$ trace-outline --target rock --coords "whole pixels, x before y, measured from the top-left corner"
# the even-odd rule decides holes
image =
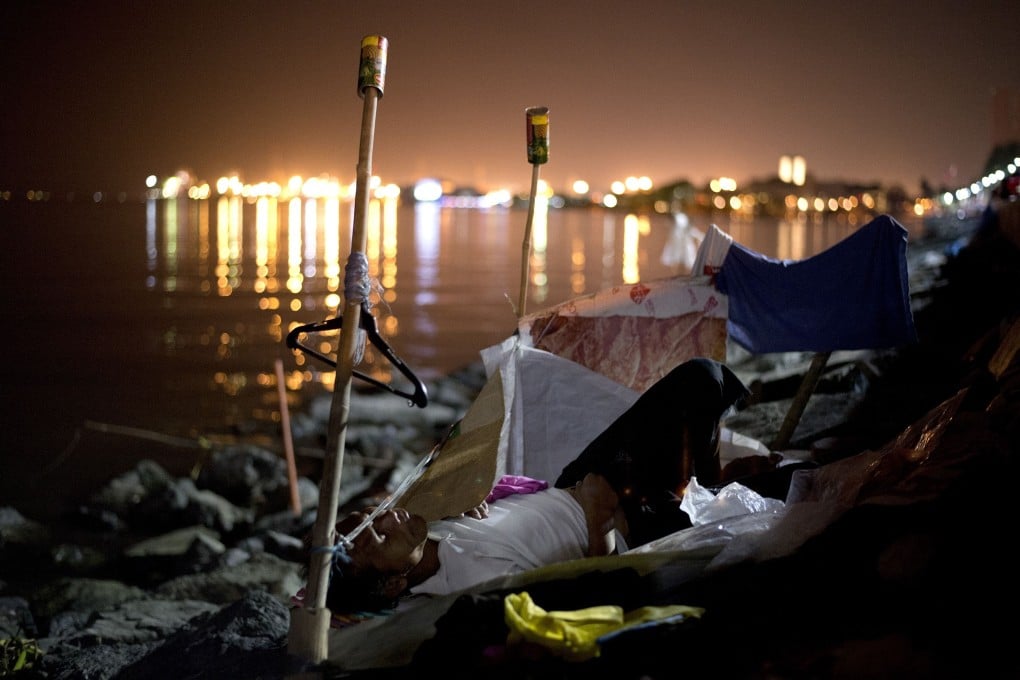
[[[172,636],[163,644],[121,670],[116,677],[121,680],[177,680],[183,678],[282,678],[303,668],[305,664],[286,655],[286,643],[289,624],[288,608],[265,592],[255,590],[245,593],[234,602],[214,614],[197,618]]]
[[[177,530],[141,541],[130,546],[124,551],[121,572],[124,577],[135,583],[149,587],[180,575],[210,571],[220,566],[220,559],[227,549],[221,541],[218,533],[202,526],[193,526]]]
[[[129,602],[98,617],[80,634],[67,638],[43,657],[41,666],[49,678],[158,678],[281,677],[295,663],[284,654],[288,622],[287,608],[264,592],[254,591],[245,594],[235,602],[222,608],[205,602],[156,600]]]
[[[210,490],[197,488],[192,480],[185,478],[178,481],[177,487],[186,500],[181,515],[191,521],[224,533],[231,533],[243,527],[251,526],[256,512],[253,508],[237,506],[225,498]]]
[[[262,517],[259,521],[267,516],[286,514],[293,514],[291,503],[291,493],[288,481],[288,484],[275,490],[272,496],[268,498],[266,506],[258,510]],[[303,511],[317,508],[319,500],[319,489],[317,484],[306,477],[297,477],[298,507]]]
[[[311,530],[317,514],[318,502],[304,509],[301,514],[295,515],[291,510],[283,511],[265,516],[257,520],[253,528],[254,533],[270,531],[288,534],[292,536],[304,536]]]
[[[281,489],[286,489],[288,485],[286,462],[279,456],[256,446],[239,446],[216,451],[202,467],[196,481],[198,487],[209,490],[237,505],[247,507],[261,507]]]
[[[45,626],[59,613],[71,611],[88,614],[109,610],[125,602],[149,597],[145,590],[111,579],[77,578],[59,578],[41,586],[30,595],[35,616],[40,625]]]
[[[124,531],[127,527],[126,523],[115,511],[93,505],[80,505],[68,515],[68,519],[81,529],[96,532],[106,532],[113,533]]]
[[[174,484],[174,479],[163,467],[151,460],[141,460],[136,467],[110,480],[107,484],[92,495],[90,499],[92,503],[124,517],[148,497],[153,494],[164,490]]]
[[[810,447],[811,442],[826,436],[845,422],[846,415],[863,399],[863,395],[846,392],[832,394],[814,393],[810,397],[797,423],[787,448],[798,449]],[[780,431],[792,404],[792,399],[781,399],[752,405],[725,419],[724,425],[728,428],[757,440],[769,446]]]
[[[287,601],[303,586],[302,569],[304,565],[287,561],[267,553],[256,553],[241,565],[221,567],[205,573],[178,576],[159,585],[153,591],[156,596],[168,599],[193,599],[223,605],[239,600],[247,592],[254,589],[268,592],[282,602]]]
[[[170,532],[141,541],[127,548],[124,553],[127,558],[172,557],[179,557],[187,553],[194,542],[201,541],[216,544],[215,552],[220,553],[225,552],[225,547],[219,541],[219,535],[203,526],[192,526]]]
[[[40,523],[24,517],[17,509],[9,507],[0,507],[0,549],[4,549],[8,546],[33,547],[43,547],[47,545],[50,539],[50,533],[47,527]]]
[[[160,646],[159,641],[129,645],[102,645],[87,647],[69,647],[65,649],[52,649],[46,653],[38,664],[46,678],[53,680],[108,680],[118,677],[123,668],[146,656],[154,649]]]
[[[60,644],[75,647],[83,647],[101,645],[131,645],[164,640],[198,615],[216,612],[221,607],[204,601],[172,599],[140,599],[126,601],[111,609],[95,613],[84,628],[72,634],[62,636]]]
[[[470,406],[486,381],[484,369],[480,363],[467,367],[449,377],[435,381],[428,389],[430,405],[435,404],[443,404],[450,407],[455,412],[465,412]]]
[[[259,544],[257,549],[251,549],[250,552],[259,552],[263,551],[291,562],[303,563],[307,558],[306,547],[304,541],[291,534],[270,530],[268,530],[239,543],[238,547],[243,549],[249,544],[255,542]]]
[[[25,517],[15,508],[7,507],[0,507],[0,573],[6,578],[30,574],[37,564],[49,561],[48,551],[52,537],[49,528],[40,523]]]
[[[0,597],[0,639],[9,639],[16,636],[29,637],[36,637],[38,633],[32,613],[27,600],[19,596]]]
[[[100,571],[110,564],[111,557],[106,551],[91,545],[85,545],[70,543],[61,543],[54,546],[50,552],[51,563],[54,570],[76,575],[86,576]]]
[[[399,396],[386,393],[366,393],[359,393],[350,403],[350,420],[357,423],[382,424],[403,423],[414,428],[431,427],[440,427],[453,423],[459,416],[459,412],[455,407],[431,400],[425,408],[410,407],[407,400]],[[309,414],[315,419],[328,423],[333,400],[331,396],[317,398],[309,405]]]

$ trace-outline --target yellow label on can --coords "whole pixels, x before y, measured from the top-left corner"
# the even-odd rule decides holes
[[[377,89],[381,98],[384,90],[388,44],[388,40],[384,36],[370,35],[363,38],[361,44],[361,56],[358,81],[358,92],[362,97],[367,88],[372,87]]]
[[[526,125],[528,160],[530,164],[543,164],[549,161],[549,109],[545,107],[531,107],[526,110]]]

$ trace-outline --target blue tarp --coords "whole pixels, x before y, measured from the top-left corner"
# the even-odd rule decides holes
[[[716,288],[729,299],[728,333],[735,342],[753,353],[800,351],[825,352],[829,351],[894,347],[916,342],[917,338],[910,306],[906,260],[907,231],[901,224],[888,215],[882,215],[827,250],[804,260],[776,260],[752,251],[735,242],[730,247],[716,277]]]

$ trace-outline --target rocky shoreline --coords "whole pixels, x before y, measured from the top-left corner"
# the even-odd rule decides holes
[[[278,454],[252,443],[211,446],[196,475],[176,476],[148,458],[89,495],[88,500],[56,523],[41,523],[11,507],[0,507],[0,641],[0,675],[30,678],[280,678],[316,671],[286,653],[289,598],[302,586],[305,555],[302,539],[310,532],[318,504],[318,485],[307,476],[299,480],[300,512],[293,510],[286,465]],[[1020,289],[1020,235],[1013,210],[1006,229],[979,231],[979,218],[932,220],[928,236],[908,248],[912,301],[920,343],[893,351],[833,353],[788,446],[823,464],[881,446],[961,387],[988,381],[981,364],[1006,343],[1017,342],[1016,319]],[[429,384],[430,403],[427,409],[409,409],[403,398],[366,392],[354,395],[340,503],[344,511],[385,495],[465,411],[486,379],[480,363]],[[812,357],[806,354],[752,356],[734,348],[727,362],[755,392],[754,404],[725,421],[727,427],[768,444],[777,431]],[[292,418],[296,447],[322,450],[330,403],[326,396]],[[1014,355],[993,403],[1002,417],[1003,433],[1017,451],[1017,360]]]

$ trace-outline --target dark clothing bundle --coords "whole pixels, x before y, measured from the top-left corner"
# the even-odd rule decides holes
[[[717,483],[720,477],[719,440],[720,419],[725,412],[749,395],[749,391],[729,368],[714,360],[695,358],[682,363],[644,392],[635,403],[598,436],[565,468],[554,485],[561,488],[571,487],[591,471],[603,475],[618,494],[628,522],[627,546],[634,547],[690,525],[689,520],[679,506],[683,491],[692,476],[696,476],[700,484],[707,486]]]

